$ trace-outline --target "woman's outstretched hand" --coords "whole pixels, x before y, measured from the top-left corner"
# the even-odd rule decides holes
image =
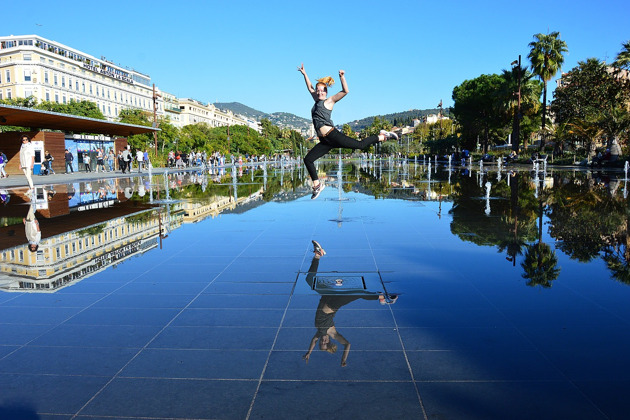
[[[339,76],[340,78],[344,76],[345,75],[345,71],[343,70],[339,70]]]
[[[305,74],[304,66],[302,62],[301,66],[300,66],[296,69],[303,74]]]

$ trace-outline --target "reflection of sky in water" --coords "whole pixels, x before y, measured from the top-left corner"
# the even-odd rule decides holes
[[[624,185],[612,174],[541,174],[537,185],[528,170],[517,174],[472,171],[432,172],[429,181],[425,167],[344,166],[342,188],[337,188],[338,166],[329,167],[328,188],[314,201],[301,171],[243,173],[235,193],[231,178],[219,183],[199,176],[143,181],[145,196],[139,194],[138,183],[121,183],[107,198],[117,201],[114,206],[50,218],[39,215],[43,240],[52,254],[64,236],[72,255],[73,234],[83,241],[83,254],[95,253],[90,261],[68,258],[58,264],[63,272],[92,267],[67,286],[49,293],[0,292],[0,411],[22,400],[24,409],[45,413],[93,416],[211,418],[306,418],[313,416],[375,418],[618,418],[630,408],[623,397],[629,391],[627,353],[630,349],[630,287],[625,252],[627,205],[623,198]],[[174,201],[158,213],[139,211],[166,183]],[[313,264],[312,239],[317,240],[326,251],[315,266],[323,287],[312,289],[307,275]],[[322,351],[317,340],[306,362],[304,356],[317,334],[329,335],[337,352]],[[105,232],[109,235],[99,248],[84,245]],[[68,207],[81,205],[82,194],[72,196]],[[16,195],[9,203],[27,213]],[[73,221],[72,230],[61,231],[60,225]],[[380,294],[396,295],[397,299],[380,299]],[[334,284],[336,279],[346,279],[345,287]],[[108,233],[114,229],[125,229],[118,236]],[[119,212],[115,219],[98,216]],[[131,187],[130,201],[123,192]]]

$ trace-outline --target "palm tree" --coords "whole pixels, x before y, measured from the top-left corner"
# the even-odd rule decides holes
[[[622,51],[618,54],[614,63],[612,64],[616,67],[621,68],[625,68],[630,70],[630,40],[622,43]]]
[[[532,116],[538,114],[540,107],[540,96],[542,89],[541,83],[533,79],[535,75],[528,71],[527,68],[517,66],[509,70],[503,70],[501,77],[504,79],[504,84],[499,93],[503,104],[503,110],[506,114],[506,117],[512,121],[513,125],[512,131],[516,133],[516,118],[522,119],[524,115]],[[518,94],[514,93],[518,91],[518,83],[519,75],[521,80],[520,87],[520,96],[521,102],[520,115],[518,115]],[[520,138],[518,139],[511,140],[520,146]]]
[[[528,57],[532,64],[531,68],[533,73],[540,78],[544,85],[543,90],[542,127],[543,138],[541,139],[540,150],[544,149],[544,136],[546,121],[547,91],[547,82],[552,79],[559,70],[564,62],[564,58],[563,53],[568,52],[567,43],[559,38],[560,34],[557,31],[547,35],[541,33],[534,35],[535,40],[528,45],[531,49]]]

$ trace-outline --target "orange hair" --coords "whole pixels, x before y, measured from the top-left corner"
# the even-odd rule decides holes
[[[318,84],[321,83],[329,87],[333,85],[335,83],[334,79],[330,76],[328,76],[318,79],[317,80]]]

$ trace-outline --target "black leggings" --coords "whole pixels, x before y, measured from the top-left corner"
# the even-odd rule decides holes
[[[321,157],[328,153],[332,148],[345,148],[365,150],[373,144],[379,141],[378,135],[370,136],[362,140],[357,140],[347,136],[339,131],[334,127],[326,136],[320,138],[320,142],[311,149],[304,158],[304,162],[308,172],[312,180],[317,180],[318,178],[317,172],[315,168],[314,162]]]

